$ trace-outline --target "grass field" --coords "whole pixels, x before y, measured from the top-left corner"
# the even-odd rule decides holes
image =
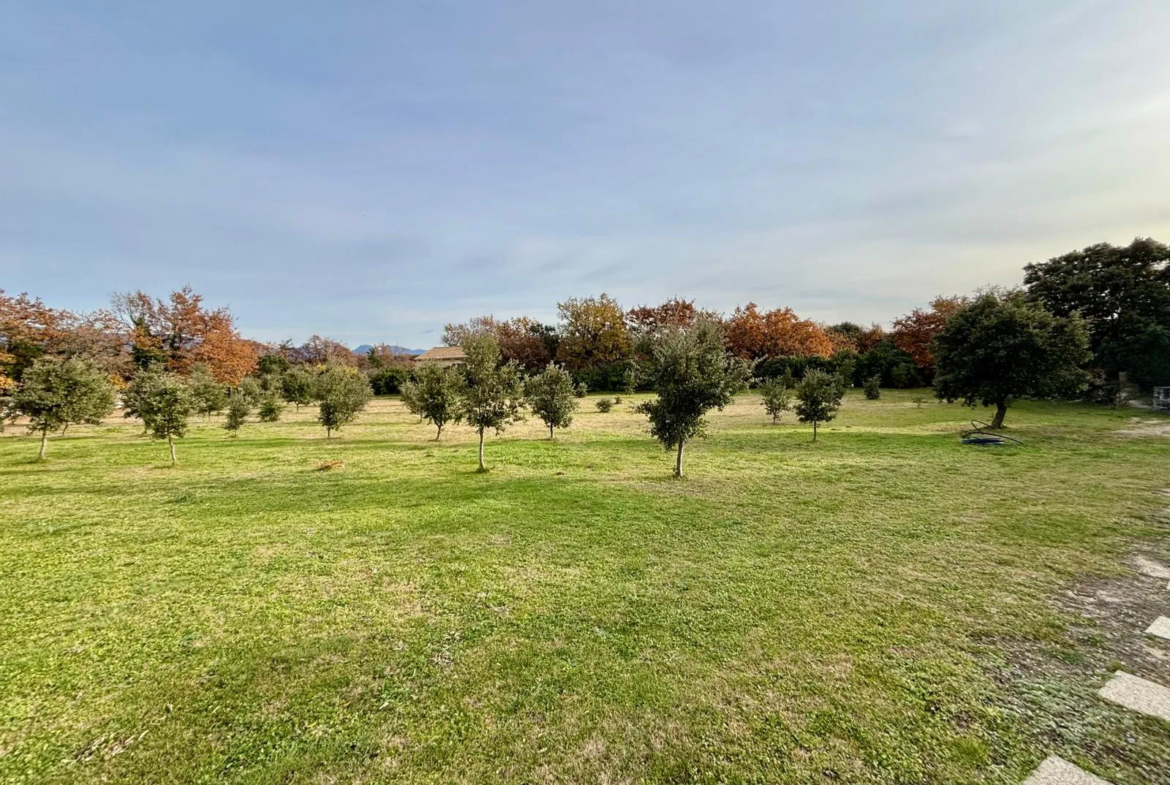
[[[35,439],[11,426],[0,443],[0,782],[513,783],[753,782],[1018,783],[1046,754],[1061,753],[1121,785],[1170,781],[1170,728],[1092,699],[1112,664],[1107,644],[1058,602],[1080,580],[1131,580],[1124,561],[1135,548],[1166,559],[1170,437],[1133,435],[1133,413],[1076,405],[1020,403],[1007,416],[1020,448],[964,448],[955,436],[971,410],[931,402],[918,409],[907,391],[866,402],[856,390],[816,445],[804,425],[770,425],[754,394],[712,418],[711,437],[688,450],[687,479],[671,479],[672,458],[646,436],[628,401],[603,416],[587,401],[572,428],[550,443],[538,423],[525,423],[488,443],[489,474],[478,474],[471,430],[454,426],[440,443],[394,400],[376,400],[356,424],[328,442],[309,408],[229,438],[216,422],[197,424],[179,447],[180,467],[130,421],[72,430],[37,464]],[[344,468],[317,472],[319,463],[336,458]]]

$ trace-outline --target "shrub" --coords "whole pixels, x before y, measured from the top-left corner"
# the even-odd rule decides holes
[[[588,385],[582,382],[578,382],[574,389],[574,393],[575,397],[580,398],[585,398],[588,393]]]
[[[877,374],[866,379],[864,386],[864,394],[867,400],[875,400],[880,399],[881,394],[880,387],[881,377]]]
[[[607,413],[611,411],[614,404],[613,400],[606,398],[600,398],[595,403],[597,410],[602,413]]]

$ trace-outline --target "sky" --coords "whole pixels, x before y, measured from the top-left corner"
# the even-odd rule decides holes
[[[483,314],[556,320],[558,300],[607,292],[628,308],[677,296],[723,312],[750,301],[824,321],[886,322],[935,296],[1021,282],[1022,266],[1097,242],[1127,243],[1137,235],[1170,240],[1170,4],[1163,0],[965,0],[745,1],[321,2],[77,2],[0,0],[0,289],[39,295],[50,305],[85,311],[106,305],[112,292],[140,289],[159,296],[190,283],[212,306],[230,306],[244,335],[269,342],[323,334],[350,344],[384,342],[420,348],[438,344],[444,323]]]

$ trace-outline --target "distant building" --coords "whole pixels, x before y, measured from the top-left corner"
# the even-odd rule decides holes
[[[447,367],[464,363],[465,355],[463,349],[457,346],[453,347],[433,347],[421,354],[414,357],[414,364],[431,364],[443,367]]]

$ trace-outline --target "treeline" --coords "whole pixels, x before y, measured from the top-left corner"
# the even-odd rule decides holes
[[[284,405],[318,404],[318,418],[329,434],[352,420],[373,394],[403,392],[408,404],[440,427],[447,421],[489,421],[485,428],[501,428],[524,404],[538,412],[538,394],[523,388],[538,375],[564,398],[566,390],[654,390],[660,398],[645,409],[652,422],[660,415],[664,434],[680,422],[667,397],[680,372],[663,364],[705,362],[706,373],[767,385],[766,403],[811,376],[817,385],[841,390],[862,385],[871,397],[883,387],[933,386],[939,398],[995,406],[998,427],[1011,400],[1025,396],[1116,396],[1123,375],[1140,388],[1170,382],[1170,247],[1150,239],[1138,239],[1125,248],[1102,244],[1027,266],[1022,290],[984,292],[972,297],[942,297],[893,321],[892,329],[846,323],[827,325],[800,318],[790,309],[761,310],[753,302],[724,317],[681,299],[625,310],[606,294],[559,303],[560,323],[549,326],[524,317],[503,321],[488,316],[445,326],[444,342],[477,350],[477,363],[491,362],[515,375],[493,379],[509,394],[482,404],[496,413],[479,417],[463,407],[483,391],[471,376],[472,357],[459,373],[414,372],[411,359],[381,345],[360,356],[338,342],[315,336],[302,345],[260,343],[241,337],[227,309],[208,309],[189,287],[158,300],[140,292],[116,295],[108,309],[85,315],[51,308],[38,299],[0,294],[0,423],[22,415],[42,437],[42,454],[48,434],[108,415],[119,393],[127,415],[138,415],[152,434],[171,443],[184,431],[187,416],[227,411],[225,427],[235,433],[255,410],[262,420],[276,421]],[[424,410],[426,395],[442,392],[444,412]],[[729,383],[703,400],[725,401],[733,385]],[[696,340],[703,350],[693,358],[684,352]],[[667,359],[663,347],[673,347],[677,354]],[[692,400],[690,412],[707,410]]]
[[[891,328],[845,322],[828,325],[801,318],[789,308],[763,309],[751,302],[726,315],[697,308],[692,300],[672,299],[660,305],[623,309],[614,299],[604,295],[559,303],[559,323],[551,326],[525,316],[501,321],[487,315],[445,327],[444,343],[460,346],[469,336],[490,335],[497,339],[504,358],[532,371],[554,362],[568,370],[576,382],[596,391],[649,390],[651,385],[636,369],[648,359],[656,336],[664,329],[693,326],[699,319],[720,325],[730,355],[754,363],[758,379],[801,378],[812,368],[842,376],[851,387],[876,379],[881,387],[908,388],[933,385],[936,379],[936,341],[950,319],[973,301],[969,296],[940,296],[927,305],[893,319]],[[1090,380],[1084,393],[1101,400],[1114,400],[1122,375],[1143,391],[1170,380],[1170,251],[1164,243],[1138,238],[1128,246],[1096,245],[1024,267],[1023,299],[1060,319],[1077,315],[1084,320],[1093,356],[1084,364]]]

